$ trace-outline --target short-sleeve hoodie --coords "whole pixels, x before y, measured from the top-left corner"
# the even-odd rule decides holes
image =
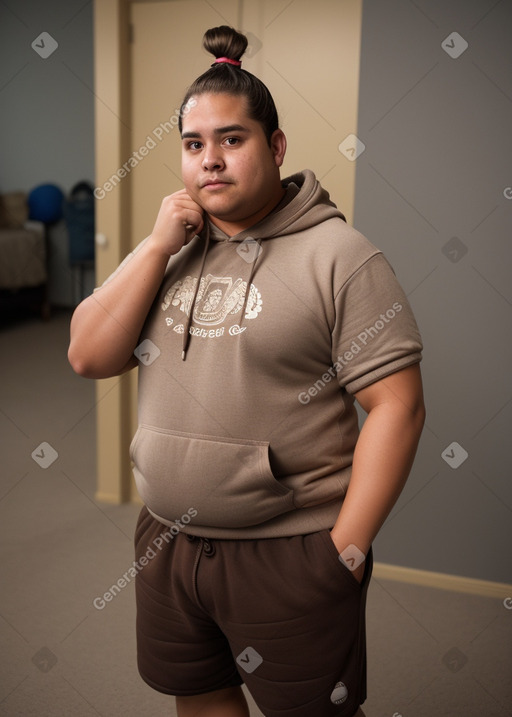
[[[276,209],[252,227],[230,238],[208,221],[201,233],[169,261],[161,287],[149,313],[136,350],[139,361],[139,425],[130,449],[138,491],[151,513],[163,523],[199,536],[223,538],[279,537],[313,532],[334,526],[350,479],[352,459],[359,429],[353,394],[374,382],[421,360],[421,340],[409,303],[384,255],[347,223],[311,171],[306,170],[282,181],[287,193]]]

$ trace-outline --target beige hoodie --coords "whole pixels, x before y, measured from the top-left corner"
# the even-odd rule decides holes
[[[138,491],[152,514],[162,522],[200,536],[224,538],[272,537],[310,533],[334,526],[350,477],[352,457],[359,430],[353,394],[368,385],[421,359],[421,339],[406,298],[383,254],[347,224],[309,169],[283,181],[288,191],[279,206],[258,224],[230,238],[210,224],[169,262],[162,286],[150,311],[135,354],[139,357],[139,426],[130,449]],[[181,516],[194,516],[184,527]]]

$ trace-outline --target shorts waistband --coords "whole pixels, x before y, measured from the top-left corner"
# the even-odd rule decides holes
[[[201,546],[203,554],[208,557],[215,555],[216,550],[215,545],[213,539],[196,536],[187,534],[186,537],[189,542],[193,542],[200,541]]]

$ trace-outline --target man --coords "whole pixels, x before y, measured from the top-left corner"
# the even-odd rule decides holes
[[[72,321],[69,360],[77,373],[94,379],[118,375],[140,364],[133,352],[141,345],[158,348],[159,357],[139,370],[139,428],[130,449],[138,488],[145,503],[136,531],[136,554],[153,556],[137,577],[138,658],[141,675],[153,688],[176,696],[179,717],[246,717],[249,713],[240,685],[245,682],[265,717],[355,716],[366,695],[364,604],[371,568],[371,544],[398,497],[410,470],[425,417],[420,374],[421,342],[408,303],[383,255],[349,226],[309,170],[282,181],[280,175],[287,140],[261,97],[258,80],[239,68],[244,36],[226,27],[207,32],[206,45],[218,60],[186,93],[182,116],[182,171],[185,188],[164,199],[153,230],[105,284],[77,308]],[[368,414],[359,434],[354,398]]]

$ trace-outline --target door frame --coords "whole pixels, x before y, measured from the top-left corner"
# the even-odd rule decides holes
[[[96,261],[96,286],[100,285],[115,269],[131,249],[129,223],[130,181],[122,182],[116,191],[109,191],[106,182],[129,155],[130,133],[130,0],[94,0],[94,69],[95,125],[96,224],[97,237],[102,236],[101,243],[97,242]],[[131,438],[132,426],[132,406],[134,399],[134,376],[126,375],[96,381],[96,452],[97,479],[95,498],[100,501],[115,504],[131,500],[133,496],[131,468],[127,447]]]

